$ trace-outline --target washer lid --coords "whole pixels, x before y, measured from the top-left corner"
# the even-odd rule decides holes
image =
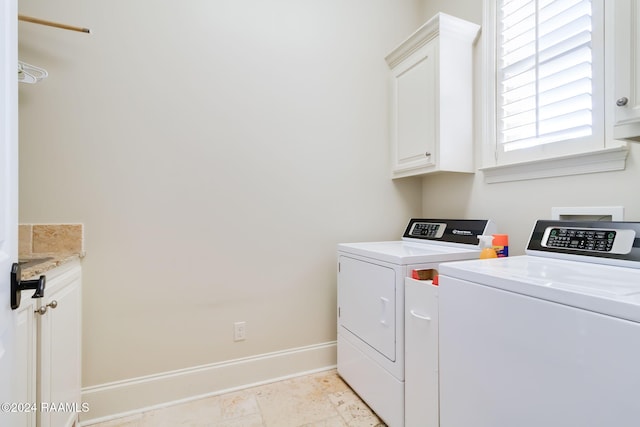
[[[479,257],[479,249],[469,245],[449,246],[433,244],[406,242],[407,241],[387,241],[383,242],[346,243],[338,245],[338,251],[345,253],[357,255],[391,263],[403,265],[431,262],[439,262],[470,259]]]
[[[525,255],[516,257],[446,263],[440,266],[440,275],[466,280],[483,285],[559,303],[633,321],[640,322],[640,269],[594,264],[584,262],[560,260]],[[446,280],[440,277],[440,286],[446,286]]]

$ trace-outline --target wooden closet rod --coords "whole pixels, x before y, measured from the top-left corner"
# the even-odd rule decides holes
[[[18,19],[22,21],[48,26],[59,28],[67,30],[76,31],[86,33],[90,33],[90,29],[58,23],[54,22],[31,17],[23,15],[18,15]]]

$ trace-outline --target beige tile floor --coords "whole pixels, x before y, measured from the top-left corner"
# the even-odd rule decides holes
[[[151,411],[107,422],[92,425],[91,427],[188,427],[308,427],[382,427],[386,426],[378,418],[339,377],[334,370],[319,373],[246,389],[231,393],[198,400]]]

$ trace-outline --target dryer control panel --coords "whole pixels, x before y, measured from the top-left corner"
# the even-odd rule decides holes
[[[589,260],[592,262],[616,265],[625,265],[640,269],[640,222],[634,222],[576,221],[548,221],[540,220],[536,222],[527,247],[527,254],[557,258]]]
[[[471,220],[449,219],[434,219],[412,218],[407,226],[403,235],[403,240],[423,241],[448,243],[465,244],[476,246],[479,244],[477,235],[488,235],[496,233],[496,228],[494,223],[490,220]]]
[[[415,222],[411,227],[408,233],[410,237],[423,238],[421,237],[436,238],[441,238],[443,235],[446,227],[445,223],[419,222]]]

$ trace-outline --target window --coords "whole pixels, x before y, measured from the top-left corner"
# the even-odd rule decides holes
[[[517,0],[501,1],[500,21],[498,25],[498,62],[497,66],[498,96],[498,125],[500,141],[506,152],[564,140],[592,136],[592,75],[591,2],[587,0],[541,0],[537,1]]]
[[[557,159],[584,158],[585,154],[606,150],[605,121],[604,0],[485,0],[485,16],[483,29],[484,47],[483,57],[485,77],[481,80],[486,86],[483,95],[486,107],[484,120],[485,132],[485,175],[496,175],[495,167],[510,165],[536,164],[545,172],[542,176],[552,176],[573,173],[584,173],[583,169],[576,170],[559,163]],[[557,164],[540,166],[540,162],[550,160]],[[622,169],[627,151],[619,150],[623,159]],[[524,174],[520,179],[535,177]]]

